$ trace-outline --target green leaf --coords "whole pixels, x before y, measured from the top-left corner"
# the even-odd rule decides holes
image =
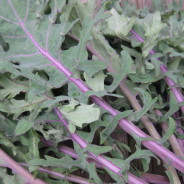
[[[174,74],[176,72],[172,71],[168,71],[164,73],[164,76],[166,76],[173,80],[176,84],[177,82],[178,77]]]
[[[89,60],[91,61],[83,61],[83,62],[81,61],[79,62],[77,67],[79,70],[84,71],[87,75],[88,76],[91,78],[92,77],[97,73],[102,70],[106,69],[106,64],[97,60],[91,60],[93,61]]]
[[[34,97],[34,99],[30,102],[29,102],[26,100],[17,100],[13,99],[9,101],[10,100],[7,100],[2,103],[0,103],[0,111],[5,112],[10,114],[14,114],[14,119],[15,119],[22,113],[26,111],[30,111],[30,112],[34,110],[35,109],[37,109],[38,113],[41,109],[41,107],[39,105],[47,99],[46,97]]]
[[[23,86],[24,83],[19,81],[14,81],[3,75],[0,75],[0,87],[2,87],[5,89],[1,89],[0,92],[0,101],[3,100],[4,100],[4,98],[8,96],[8,98],[13,98],[18,94],[21,92],[26,92],[30,89],[29,88],[25,82],[25,86],[24,84]]]
[[[134,74],[129,74],[128,77],[135,83],[152,83],[157,81],[162,78],[160,77],[162,76],[155,76],[155,73],[151,71],[152,72],[145,73],[147,74],[141,74],[137,72]]]
[[[15,135],[17,136],[25,133],[31,129],[33,127],[34,123],[35,122],[31,122],[23,118],[18,122],[18,123],[15,129]]]
[[[78,164],[80,164],[78,160],[73,160],[68,156],[63,157],[60,159],[46,155],[45,158],[47,159],[34,159],[29,162],[29,164],[37,166],[42,166],[49,167],[47,166],[55,167],[59,168],[62,167],[70,169],[74,166]]]
[[[111,171],[110,169],[106,168],[105,169],[110,176],[117,182],[115,183],[119,183],[124,184],[128,182],[128,173],[126,171],[122,173],[123,177],[120,175],[118,175]],[[121,168],[122,166],[123,168],[123,164],[125,162],[121,159],[113,158],[105,157],[105,158],[117,166]]]
[[[2,168],[0,168],[0,177],[2,180],[3,184],[24,184],[25,182],[26,181],[22,178],[21,177],[21,176],[17,174],[11,175],[7,174],[7,173],[6,169]]]
[[[86,82],[90,88],[96,92],[104,91],[104,82],[106,75],[105,76],[102,70],[101,72],[99,72],[95,75],[93,76],[95,77],[90,77],[85,73],[84,72],[84,77],[86,81]]]
[[[80,106],[76,106],[80,103],[76,102],[78,101],[72,100],[70,104],[62,107],[60,109],[63,114],[69,121],[71,123],[77,126],[82,128],[83,124],[88,124],[93,122],[99,119],[100,113],[100,109],[96,107],[94,107],[94,104],[89,105],[83,104],[78,105]]]
[[[86,150],[91,152],[98,156],[98,155],[109,152],[113,149],[112,148],[111,146],[104,146],[92,145],[88,144],[86,148]]]
[[[159,159],[150,151],[148,150],[141,150],[136,144],[135,147],[136,145],[136,149],[135,153],[130,156],[125,160],[123,164],[125,166],[122,168],[122,172],[126,171],[127,170],[129,169],[126,167],[130,167],[130,163],[132,160],[139,159],[145,159],[143,160],[147,162],[147,165],[149,165],[150,159],[150,157],[152,157],[156,158],[158,163],[160,163]]]
[[[16,156],[16,161],[24,162],[28,161],[28,159],[27,155],[26,155],[22,152],[20,148],[14,145],[11,138],[9,137],[10,136],[5,134],[7,133],[0,132],[0,138],[1,142],[0,143],[3,147],[4,145],[6,149],[10,150],[10,154],[11,152],[13,156]]]
[[[30,148],[30,153],[32,156],[32,158],[39,158],[40,157],[39,154],[39,146],[38,145],[40,141],[39,136],[36,132],[37,131],[32,130],[28,132],[30,133],[29,134],[30,140],[29,138]]]
[[[98,31],[94,29],[92,33],[92,35],[94,39],[90,41],[90,42],[93,47],[95,51],[97,51],[100,57],[99,59],[103,61],[111,70],[111,67],[114,71],[118,72],[121,67],[122,60],[119,55],[116,51],[117,50],[113,49],[109,43],[103,35]]]
[[[134,121],[138,121],[141,117],[147,113],[147,112],[153,105],[157,100],[159,98],[155,97],[156,98],[152,99],[150,94],[146,91],[140,88],[134,88],[141,93],[143,97],[143,101],[144,105],[142,109],[139,111],[134,113],[133,121],[134,119]]]
[[[104,34],[110,35],[113,36],[117,36],[122,39],[126,37],[129,32],[132,28],[134,24],[136,19],[135,17],[129,18],[127,17],[123,14],[120,15],[113,7],[110,11],[111,15],[112,15],[111,17],[107,19],[107,25],[104,29]]]
[[[175,183],[171,172],[169,171],[165,171],[169,179],[170,184],[174,184]]]
[[[82,29],[80,31],[80,36],[78,46],[76,48],[76,56],[75,60],[77,64],[81,61],[84,60],[88,59],[87,58],[86,43],[87,41],[92,39],[91,34],[92,30],[95,25],[96,24],[100,21],[108,17],[109,15],[104,13],[105,7],[104,5],[103,5],[98,12],[97,12],[93,18],[92,17],[88,15],[83,17],[82,24]],[[78,10],[81,8],[77,7],[75,8]],[[81,11],[84,12],[84,10]]]
[[[73,99],[71,99],[70,103],[67,105],[63,106],[60,110],[61,110],[63,114],[67,114],[73,111],[78,104],[79,106],[79,102]]]
[[[164,122],[171,116],[180,109],[178,108],[184,106],[184,102],[179,102],[181,103],[176,102],[175,96],[171,93],[170,92],[170,96],[169,107],[170,107],[168,112],[165,113],[164,116],[160,117],[162,118],[159,120]]]
[[[114,78],[113,82],[110,86],[106,86],[106,88],[108,92],[112,92],[117,88],[120,83],[126,76],[128,74],[131,72],[132,68],[133,61],[129,54],[126,50],[123,50],[121,53],[121,58],[122,56],[123,63],[121,67],[116,74],[112,74],[113,78]]]
[[[154,15],[153,18],[152,24],[150,25],[146,23],[144,24],[145,30],[145,34],[146,40],[144,41],[142,51],[143,49],[143,56],[146,57],[149,53],[152,48],[157,44],[157,39],[161,30],[165,27],[165,24],[161,22],[161,16],[160,12],[157,11]]]
[[[0,129],[3,133],[4,132],[5,135],[9,136],[13,136],[14,135],[14,131],[15,127],[16,126],[14,122],[11,121],[2,114],[0,112]]]
[[[79,127],[82,127],[83,124],[88,124],[93,122],[97,120],[98,120],[100,113],[100,112],[99,108],[94,107],[94,104],[90,105],[87,105],[83,104],[83,105],[76,107],[76,109],[75,110],[71,112],[66,115],[65,115],[67,119],[73,123],[75,125]]]
[[[95,183],[102,184],[103,183],[99,176],[98,175],[96,169],[95,163],[88,163],[87,165],[87,169],[89,173],[90,178],[94,179]]]
[[[167,130],[161,140],[159,140],[159,143],[162,144],[166,141],[173,135],[176,130],[176,123],[172,117],[169,117],[168,120],[169,120],[168,123],[169,125]]]
[[[105,129],[102,130],[100,134],[100,144],[103,144],[106,140],[111,134],[114,131],[118,124],[120,119],[127,117],[131,114],[132,114],[133,111],[131,110],[127,110],[127,111],[119,113],[119,114],[112,119],[110,119],[112,118],[108,119],[107,127],[106,125]]]
[[[53,140],[51,139],[55,140],[56,145],[57,143],[63,141],[64,139],[65,141],[63,133],[64,135],[63,127],[61,127],[60,121],[59,123],[57,119],[54,120],[54,118],[52,119],[53,116],[56,118],[58,118],[54,115],[56,114],[50,114],[52,113],[47,114],[44,114],[43,118],[42,116],[38,117],[41,119],[37,119],[35,124],[34,125],[34,129],[42,134],[45,139],[48,140]],[[51,119],[53,120],[53,123],[47,124],[46,123],[48,119]]]
[[[69,122],[68,127],[69,131],[72,133],[74,133],[76,130],[76,126],[72,123]]]

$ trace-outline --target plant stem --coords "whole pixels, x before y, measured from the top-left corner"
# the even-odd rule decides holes
[[[170,183],[168,179],[166,178],[168,177],[153,174],[145,173],[143,174],[142,174],[141,178],[142,178],[149,183],[158,184],[169,184]]]
[[[142,108],[135,96],[134,96],[128,88],[125,82],[126,79],[124,79],[119,85],[120,88],[124,94],[127,98],[134,109],[136,111],[140,111]],[[147,116],[143,116],[142,115],[141,120],[148,131],[152,137],[153,137],[158,140],[162,138],[160,136],[158,133],[153,124],[149,119]],[[173,143],[171,143],[173,151],[178,155],[182,155],[181,148],[178,147],[175,136],[173,135],[170,140]],[[101,61],[105,61],[105,60],[91,45],[87,45],[86,48]],[[73,35],[69,33],[68,36],[69,36],[73,39],[77,41],[79,41],[79,39]],[[162,123],[162,127],[164,130],[166,132],[168,128],[166,124],[167,123]],[[109,67],[107,70],[110,72],[116,72],[111,68]],[[158,110],[157,111],[158,113]]]
[[[43,49],[40,46],[29,32],[25,26],[20,19],[14,7],[11,2],[11,0],[7,0],[14,13],[14,14],[17,18],[22,29],[26,34],[29,39],[31,40],[35,47],[39,50],[42,55],[46,58],[58,69],[73,83],[83,92],[91,91],[90,90],[84,83],[81,79],[76,79],[72,77],[72,72],[65,67],[62,63],[58,61],[54,58],[47,52]],[[184,172],[184,162],[183,160],[178,158],[171,152],[164,147],[160,145],[154,141],[143,141],[142,144],[165,161],[166,163],[170,164],[182,172]],[[151,136],[149,136],[142,131],[131,122],[125,119],[121,119],[119,122],[120,127],[125,130],[125,131],[131,135],[134,134],[138,136],[139,137],[145,138],[149,138]],[[119,113],[114,109],[110,106],[104,101],[100,98],[96,96],[91,96],[92,101],[106,110],[113,116],[115,116]],[[81,145],[85,146],[85,142],[79,139],[78,141],[80,141]]]
[[[169,138],[169,140],[170,144],[174,152],[178,155],[184,157],[184,154],[182,149],[179,143],[174,134]],[[163,128],[164,132],[166,132],[168,128],[168,126],[166,122],[161,122],[162,130]],[[160,112],[162,111],[156,110],[155,111],[155,112],[158,117],[162,117],[164,115]]]
[[[66,175],[53,171],[52,171],[48,169],[42,168],[38,168],[39,171],[45,173],[46,173],[56,178],[66,180],[72,182],[78,183],[81,184],[95,184],[90,182],[86,179],[78,176],[77,176],[70,174]],[[21,163],[19,164],[25,167],[29,167],[29,165],[24,163]]]
[[[174,117],[177,125],[177,132],[182,135],[184,135],[184,132],[182,128],[181,129],[182,125],[181,122],[179,118],[179,114],[177,113],[173,114]],[[184,154],[184,139],[181,139],[179,138],[177,139],[180,145],[183,152]]]
[[[124,79],[119,85],[120,88],[131,104],[135,111],[140,111],[142,108],[135,96],[134,96],[128,88],[125,82],[126,79]],[[149,119],[147,116],[143,116],[142,115],[141,120],[151,136],[158,140],[162,139],[161,138],[161,137],[158,133],[153,124]],[[173,150],[177,155],[184,156],[182,151],[174,135],[172,135],[169,140],[171,144]],[[86,45],[87,49],[101,61],[105,61],[105,59],[90,45]],[[179,178],[175,170],[175,169],[170,166],[166,168],[168,169],[167,170],[171,172],[174,180],[174,182],[179,184],[180,182]],[[166,123],[161,123],[162,127],[165,132],[167,131],[168,127]],[[74,35],[70,34],[68,34],[70,37],[77,41],[80,41]],[[111,68],[109,67],[107,70],[114,73],[115,71]]]
[[[97,156],[93,153],[89,151],[88,150],[88,154],[95,160],[101,164],[105,168],[107,168],[121,177],[122,177],[121,170],[121,168],[120,168],[115,165],[110,161],[106,159],[103,155],[99,155]],[[66,120],[63,118],[62,114],[58,108],[56,107],[55,106],[54,110],[57,115],[58,116],[60,120],[68,131],[73,140],[74,141],[79,144],[81,148],[86,148],[87,146],[87,142],[80,137],[77,133],[71,133],[68,128],[68,124]],[[134,184],[140,184],[147,183],[145,182],[139,178],[130,173],[128,173],[128,182]]]
[[[169,184],[169,181],[166,176],[157,175],[153,174],[145,173],[141,175],[141,178],[149,183],[158,184]],[[57,149],[61,152],[71,156],[73,158],[77,159],[78,157],[78,156],[74,150],[74,149],[71,148],[64,145],[62,145]],[[90,160],[96,163],[97,168],[103,169],[103,167],[99,164],[97,164],[99,163],[95,161],[97,160]],[[52,143],[48,141],[44,140],[42,141],[48,145],[48,146],[52,146]]]
[[[71,156],[73,158],[78,159],[78,156],[75,151],[71,148],[67,146],[63,145],[61,145],[60,147],[59,145],[58,151],[66,154]],[[94,162],[95,162],[96,166],[101,169],[103,169],[103,166],[100,164],[95,160],[90,157],[88,157],[87,160],[89,163]],[[41,141],[45,143],[47,146],[52,147],[53,145],[51,142],[44,139],[41,139]]]
[[[130,103],[133,107],[135,111],[140,111],[142,108],[138,102],[138,101],[128,88],[125,82],[126,79],[124,79],[119,85],[120,88],[129,101]],[[162,139],[161,138],[153,124],[149,119],[147,116],[143,116],[142,115],[141,120],[151,136],[158,140]],[[170,143],[173,150],[177,155],[184,156],[179,144],[178,143],[175,136],[173,135],[172,135],[169,140]],[[170,166],[166,168],[169,172],[171,172],[174,182],[179,184],[181,183],[178,176],[176,170],[172,167]],[[86,45],[87,49],[100,60],[103,61],[105,61],[105,59],[90,45]],[[165,132],[167,131],[168,127],[166,123],[161,123],[162,127]],[[79,41],[78,38],[77,38],[71,34],[68,34],[70,37],[77,41]],[[110,66],[107,70],[114,73],[115,72]],[[165,165],[167,165],[166,163]]]
[[[1,149],[0,150],[0,166],[3,167],[7,167],[11,169],[13,169],[11,170],[21,176],[24,181],[25,182],[31,184],[47,184],[39,179],[36,179],[27,171],[23,168],[16,162],[10,157]]]
[[[141,107],[136,98],[129,90],[127,87],[127,84],[126,86],[125,81],[122,81],[119,86],[122,91],[127,98],[133,106],[134,110],[139,111],[141,110]],[[157,131],[153,124],[149,119],[147,116],[143,116],[142,115],[141,120],[146,128],[150,134],[150,135],[156,139],[160,140],[161,138],[161,137]],[[170,145],[171,143],[172,148],[177,155],[184,156],[182,151],[177,141],[175,136],[173,134],[169,139]],[[165,164],[166,168],[171,174],[174,182],[175,183],[181,184],[180,180],[175,169],[171,166],[166,166],[167,165],[164,161],[164,166]],[[165,132],[167,131],[168,127],[166,123],[161,123],[162,127]]]
[[[184,98],[182,92],[181,94],[181,90],[177,87],[176,86],[175,88],[176,84],[173,80],[166,76],[164,77],[166,81],[166,82],[171,89],[171,90],[173,93],[178,103],[179,102],[184,102]],[[131,30],[131,32],[135,37],[137,39],[141,42],[144,42],[144,39],[137,34],[134,30]],[[161,64],[160,67],[161,72],[164,74],[168,71],[167,67],[163,64]],[[179,108],[181,109],[181,110],[184,115],[184,106],[183,106]],[[154,50],[151,50],[150,53],[151,55],[155,54]],[[159,58],[158,59],[159,61]]]
[[[59,151],[69,155],[72,157],[77,159],[78,157],[78,156],[72,148],[71,148],[63,145],[58,148]],[[100,164],[95,160],[94,161],[91,157],[87,157],[89,158],[87,159],[89,163],[94,162],[95,162],[95,165],[99,168],[103,169],[103,166]]]

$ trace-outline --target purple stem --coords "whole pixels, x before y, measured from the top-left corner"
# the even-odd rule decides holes
[[[133,94],[130,92],[123,80],[119,85],[120,88],[125,95],[133,106],[134,110],[138,111],[141,110],[141,106],[140,105]],[[151,136],[158,140],[161,139],[160,135],[159,135],[154,126],[152,122],[146,116],[143,116],[142,118],[141,116],[141,120],[147,129]],[[183,153],[177,140],[175,136],[173,134],[169,139],[169,141],[173,150],[176,155],[183,156]],[[170,166],[166,168],[167,170],[167,171],[172,173],[173,181],[178,184],[181,183],[178,176],[177,175],[176,170],[172,167]],[[104,61],[105,59],[90,45],[86,45],[87,50],[97,57],[100,61]],[[168,127],[166,123],[162,123],[161,125],[165,132],[167,131]],[[77,41],[79,41],[79,39],[73,35],[69,33],[68,32],[68,36]],[[114,72],[112,68],[113,67],[107,67],[107,71]],[[164,162],[163,163],[165,166]]]
[[[26,35],[17,36],[7,35],[3,35],[2,34],[3,38],[16,39],[26,38]]]
[[[160,145],[154,141],[142,141],[142,144],[153,152],[161,158],[167,163],[170,164],[182,172],[184,172],[184,161],[175,155],[164,147]],[[134,134],[140,137],[147,138],[149,138],[150,137],[138,128],[131,122],[130,121],[125,119],[121,119],[119,122],[119,126],[131,135],[132,134]],[[102,100],[95,96],[92,97],[92,98],[94,102],[98,105],[102,107],[106,110],[110,112],[111,115],[116,116],[118,113],[111,107]]]
[[[51,26],[51,23],[48,27],[47,31],[46,42],[46,46],[45,47],[46,51],[48,51],[49,43],[49,38]]]
[[[141,110],[141,106],[140,105],[136,99],[136,97],[131,94],[131,93],[127,87],[125,83],[125,80],[123,80],[119,85],[121,89],[128,99],[133,106],[134,110],[139,111]],[[156,131],[156,130],[153,125],[146,116],[141,117],[141,119],[143,122],[145,126],[151,135],[153,137],[156,139],[161,139],[160,135]],[[175,154],[178,155],[183,156],[183,152],[178,143],[175,136],[173,134],[169,140],[171,144],[171,146]],[[90,52],[97,57],[100,61],[104,61],[104,59],[91,45],[87,45],[86,47],[88,50]],[[164,121],[161,125],[164,131],[166,132],[168,128],[167,124]],[[72,39],[77,41],[78,43],[79,41],[79,39],[70,33],[66,34],[72,38]],[[161,112],[158,110],[156,110],[158,116],[162,116]],[[113,72],[114,72],[112,68],[109,68],[108,71]],[[151,128],[152,127],[154,128]]]
[[[77,159],[78,157],[78,156],[72,148],[71,148],[63,145],[58,148],[59,151],[69,155],[73,158]],[[87,160],[89,163],[94,162],[95,162],[95,164],[98,168],[103,169],[103,166],[100,164],[95,160],[90,157],[89,156]]]
[[[184,98],[182,92],[181,94],[181,90],[177,87],[176,86],[175,88],[176,84],[173,80],[166,76],[164,77],[168,85],[171,89],[175,97],[178,102],[184,102]],[[134,30],[131,30],[131,32],[135,37],[137,39],[141,42],[144,42],[144,39],[137,34]],[[160,64],[160,69],[163,74],[164,74],[168,71],[167,67],[163,64],[161,66]],[[184,115],[184,106],[183,106],[179,108],[181,109],[181,110]],[[155,54],[155,52],[156,51],[152,50],[150,52],[151,55]],[[159,58],[158,59],[159,61]]]
[[[100,164],[106,168],[110,169],[113,172],[117,174],[122,177],[121,170],[121,168],[120,168],[115,165],[110,161],[108,160],[102,155],[97,156],[93,153],[89,151],[88,150],[88,154],[95,160],[100,163]],[[78,134],[74,133],[70,133],[69,128],[68,130],[68,125],[67,121],[63,118],[62,114],[58,108],[56,107],[54,108],[55,112],[60,119],[63,124],[66,128],[70,134],[70,135],[75,142],[79,144],[81,148],[86,148],[87,146],[87,142],[81,138]],[[130,173],[128,173],[128,182],[132,184],[140,184],[147,183],[145,182],[139,178]]]
[[[38,168],[39,171],[45,173],[49,174],[55,177],[60,178],[64,180],[68,180],[68,181],[77,183],[82,184],[95,184],[90,182],[86,179],[78,176],[77,176],[69,174],[68,175],[64,175],[60,173],[52,171],[48,169],[42,168]],[[29,165],[24,163],[21,163],[19,164],[25,167],[29,167]]]
[[[158,184],[169,184],[170,183],[167,177],[153,174],[144,173],[141,177],[142,178],[149,183]]]
[[[146,173],[145,173],[141,175],[141,178],[147,182],[149,183],[158,184],[169,184],[169,181],[167,177],[165,176],[158,175]],[[61,152],[71,156],[73,158],[77,159],[78,157],[78,156],[75,151],[71,148],[64,145],[62,145],[57,149]],[[95,162],[95,163],[97,167],[98,168],[103,169],[103,168],[99,163],[92,159],[91,158],[90,162]],[[49,146],[52,146],[52,143],[43,139],[43,141],[41,138],[41,141],[45,143]],[[89,162],[89,159],[88,160]]]
[[[22,167],[10,157],[1,149],[0,150],[0,157],[1,159],[0,163],[0,167],[7,167],[11,169],[12,169],[13,172],[19,174],[17,175],[21,176],[25,183],[34,184],[47,184],[43,181],[42,181],[39,179],[34,178],[29,172]]]
[[[12,23],[16,25],[19,25],[19,23],[17,23],[2,16],[0,16],[0,19],[2,19],[8,22]]]
[[[176,138],[174,134],[169,138],[169,140],[170,144],[175,154],[179,155],[184,157],[184,153],[182,147],[179,143],[178,139]],[[168,129],[168,126],[166,122],[161,122],[161,126],[165,133]],[[156,111],[155,109],[155,112],[158,117],[162,117],[163,115],[161,111],[157,109]]]
[[[26,13],[25,17],[23,21],[25,23],[27,20],[29,12],[29,8],[30,0],[27,0]]]
[[[71,148],[64,145],[61,145],[58,149],[58,151],[66,154],[71,156],[73,158],[77,159],[79,158],[75,151]],[[103,169],[102,165],[97,162],[90,157],[87,158],[89,159],[87,159],[89,163],[94,162],[95,162],[96,166],[99,168]],[[52,147],[53,145],[50,141],[44,140],[46,139],[41,138],[41,141],[44,142],[47,146]]]
[[[33,123],[37,123],[46,122],[51,123],[61,121],[59,120],[38,120]]]
[[[183,126],[182,125],[180,119],[178,119],[179,117],[178,113],[176,113],[173,115],[177,124],[177,132],[182,135],[184,135],[184,132],[182,128],[179,128]],[[184,152],[184,139],[181,139],[179,138],[177,139],[180,145],[183,152]]]
[[[16,55],[8,56],[4,58],[1,59],[4,59],[13,58],[26,57],[30,57],[40,54],[40,52],[34,52],[36,53],[26,54],[22,54]]]
[[[19,22],[20,25],[23,30],[35,46],[40,52],[40,53],[53,63],[53,65],[57,68],[63,73],[64,73],[66,77],[78,87],[82,92],[86,92],[90,90],[80,79],[76,79],[72,77],[72,72],[65,67],[62,63],[58,61],[54,58],[47,52],[43,49],[40,46],[29,32],[20,19],[16,11],[11,2],[11,0],[7,0]],[[171,152],[164,147],[160,145],[154,141],[143,141],[142,144],[165,161],[166,163],[170,164],[182,172],[184,172],[184,161],[181,159],[177,157]],[[138,128],[131,122],[125,119],[121,119],[119,122],[119,126],[131,135],[134,134],[138,136],[139,137],[148,138],[150,137]],[[105,102],[100,98],[95,96],[91,96],[93,102],[100,106],[104,109],[108,111],[112,116],[116,116],[118,114],[117,110],[114,109]],[[82,147],[86,146],[86,142],[80,139],[77,139]],[[117,167],[115,170],[117,171]]]

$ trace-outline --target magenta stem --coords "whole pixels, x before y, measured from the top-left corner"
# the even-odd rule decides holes
[[[176,138],[174,134],[169,138],[169,140],[170,144],[175,154],[176,154],[180,156],[184,157],[184,153],[182,147],[179,143],[178,139]],[[162,129],[166,132],[168,130],[168,126],[166,122],[161,122]],[[158,117],[162,117],[163,115],[161,111],[157,109],[156,111],[155,109],[155,112]]]
[[[88,150],[88,154],[95,160],[101,164],[104,168],[108,168],[109,169],[113,172],[120,176],[122,176],[121,172],[121,168],[120,168],[115,165],[110,161],[103,157],[105,156],[101,155],[97,156],[95,154],[89,151]],[[70,135],[75,142],[79,144],[81,148],[86,148],[87,146],[87,142],[80,137],[77,133],[70,133],[69,128],[68,130],[68,125],[67,121],[63,118],[62,114],[58,108],[56,106],[54,109],[57,115],[60,119],[63,124],[70,134]],[[139,178],[130,173],[128,173],[128,182],[134,184],[140,184],[147,183],[145,182]]]
[[[75,151],[71,148],[67,146],[63,145],[61,145],[60,147],[59,145],[58,151],[66,154],[69,155],[73,158],[77,159],[79,158]],[[89,157],[88,157],[87,161],[90,162],[88,163],[95,162],[96,166],[99,168],[103,169],[102,165],[97,162]],[[54,145],[51,143],[51,142],[44,139],[42,139],[40,140],[49,146],[50,147]]]
[[[166,163],[170,164],[182,172],[184,172],[184,161],[175,155],[164,147],[160,145],[154,141],[143,141],[142,144],[165,161]],[[131,135],[134,134],[140,137],[147,138],[151,137],[149,136],[142,131],[129,121],[125,119],[121,119],[119,122],[119,126]],[[116,116],[118,113],[111,107],[102,100],[97,97],[93,96],[92,98],[95,103],[100,106],[106,110],[110,112],[111,115]]]
[[[10,157],[1,149],[0,150],[0,156],[1,160],[0,167],[7,167],[11,169],[12,169],[13,172],[19,174],[17,175],[21,176],[25,183],[34,184],[47,184],[43,181],[42,181],[39,179],[34,178],[29,172],[22,167]]]
[[[176,88],[176,83],[171,79],[169,77],[165,76],[164,79],[165,77],[166,82],[171,89],[175,97],[178,102],[184,102],[184,98],[182,92],[181,94],[181,90],[177,87]],[[141,42],[144,42],[144,39],[137,34],[134,30],[131,30],[131,32],[135,37],[137,39]],[[163,64],[161,66],[160,64],[160,69],[163,74],[164,74],[168,71],[167,67]],[[181,109],[181,110],[184,115],[184,106],[183,106],[179,108]],[[151,55],[155,54],[155,52],[156,51],[152,50],[150,52]],[[159,58],[158,59],[159,61]]]
[[[68,181],[77,183],[82,184],[95,184],[90,182],[86,179],[78,176],[72,175],[70,174],[66,175],[56,172],[52,171],[48,169],[42,168],[38,168],[39,171],[45,173],[49,174],[55,177],[60,178],[64,180],[67,180]],[[29,165],[24,163],[21,163],[19,164],[25,167],[29,167]]]
[[[86,92],[90,90],[81,80],[82,79],[76,79],[72,77],[71,78],[72,72],[65,67],[60,61],[58,61],[54,58],[47,52],[43,49],[40,46],[33,37],[28,31],[27,29],[21,21],[16,11],[11,2],[11,0],[8,0],[9,4],[11,7],[15,15],[19,21],[21,27],[28,37],[39,51],[44,56],[57,68],[63,73],[64,73],[66,77],[78,87],[82,92]],[[170,164],[174,167],[182,172],[184,172],[184,161],[181,159],[177,157],[171,152],[164,147],[160,145],[154,141],[143,141],[142,144],[165,161],[166,163]],[[119,122],[120,127],[125,130],[125,131],[131,135],[134,134],[138,136],[139,137],[148,138],[150,137],[138,128],[131,122],[125,119],[121,119]],[[115,116],[119,113],[100,98],[96,96],[92,96],[91,99],[92,97],[93,102],[100,106],[104,109],[108,111],[112,116]],[[84,140],[80,139],[76,136],[73,137],[73,133],[72,135],[73,139],[78,142],[81,146],[82,147],[86,147],[86,143]],[[115,167],[112,169],[117,172],[118,171],[120,171]],[[102,156],[101,162],[103,163],[103,158]],[[65,121],[66,125],[67,127],[67,123]]]
[[[158,184],[169,184],[169,181],[167,177],[165,176],[158,175],[147,173],[145,173],[141,175],[141,178],[145,181],[149,183]],[[77,159],[78,157],[78,156],[74,150],[75,149],[70,148],[70,147],[63,145],[62,145],[57,149],[61,152],[71,156],[73,158]],[[91,159],[90,162],[95,162],[95,163],[97,167],[98,168],[103,169],[103,168],[100,164],[99,165],[97,161],[96,163],[96,160]],[[42,141],[48,145],[49,146],[53,146],[51,145],[53,144],[48,141],[44,140]],[[89,162],[89,159],[88,160]]]
[[[140,177],[149,183],[158,184],[169,184],[170,183],[167,177],[159,175],[145,173]]]
[[[177,124],[177,132],[182,135],[184,135],[184,132],[182,128],[179,128],[183,126],[182,125],[180,119],[177,118],[179,118],[179,114],[177,113],[173,114],[173,115]],[[184,139],[181,139],[179,138],[177,139],[180,145],[183,152],[184,154]]]

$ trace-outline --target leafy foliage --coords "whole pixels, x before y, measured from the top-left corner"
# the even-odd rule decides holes
[[[183,30],[184,14],[177,3],[173,3],[166,10],[161,0],[155,1],[151,11],[147,8],[139,10],[127,3],[123,6],[117,1],[105,1],[100,5],[98,0],[93,0],[84,2],[80,0],[59,0],[51,1],[29,0],[25,1],[13,0],[0,0],[0,139],[0,145],[3,150],[18,162],[26,162],[29,166],[29,170],[35,176],[40,178],[49,183],[61,183],[59,179],[50,177],[48,173],[40,174],[39,167],[48,167],[65,175],[75,172],[84,175],[83,170],[89,174],[90,182],[99,183],[106,183],[106,177],[101,178],[101,174],[110,175],[109,183],[126,183],[128,179],[128,173],[133,171],[137,176],[142,172],[148,172],[151,164],[151,157],[158,159],[152,152],[142,149],[140,145],[142,141],[155,140],[151,137],[145,138],[132,135],[127,142],[123,143],[118,136],[114,139],[114,134],[119,135],[117,126],[120,119],[125,118],[133,121],[136,126],[141,129],[145,128],[141,123],[141,117],[147,116],[154,124],[164,121],[168,123],[168,129],[163,135],[159,143],[163,145],[176,131],[177,126],[172,116],[182,107],[184,102],[178,102],[170,91],[163,79],[169,76],[175,83],[175,87],[181,87],[181,94],[184,87],[183,68],[184,47]],[[105,154],[104,158],[121,168],[122,177],[105,168],[105,171],[97,168],[95,163],[88,163],[90,157],[89,151],[97,157],[101,154]],[[91,97],[99,96],[117,110],[117,114],[114,118],[91,102]],[[10,175],[7,169],[0,168],[0,183],[25,183],[16,172]],[[49,61],[50,57],[70,69],[71,75],[67,77]],[[69,145],[78,156],[74,159],[69,155],[58,151],[60,143]],[[91,90],[83,94],[74,84],[69,81],[74,78],[85,83]],[[69,131],[65,128],[54,112],[52,107],[58,107],[69,123],[68,127]],[[72,138],[73,133],[79,134],[85,141],[87,146],[82,150]],[[138,111],[133,110],[133,103],[128,94],[132,93],[140,103],[142,109]],[[138,41],[131,33],[132,27],[145,41]],[[164,63],[170,70],[161,75],[160,67]],[[163,114],[161,118],[156,117],[154,111],[157,107]],[[136,159],[141,159],[142,169],[134,164]],[[120,83],[128,86],[128,90],[121,91]],[[156,53],[151,56],[149,54],[154,47]],[[131,148],[129,143],[134,140],[136,142]],[[127,135],[122,131],[121,136],[126,139]],[[172,179],[172,173],[165,172]],[[157,124],[156,129],[160,131],[159,124]],[[62,183],[70,183],[63,180]],[[43,141],[48,141],[46,145]]]

